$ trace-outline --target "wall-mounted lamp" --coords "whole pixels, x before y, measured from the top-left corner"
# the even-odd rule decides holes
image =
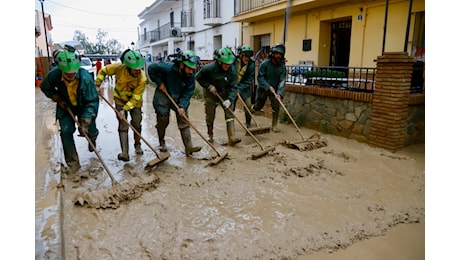
[[[357,21],[362,21],[363,19],[363,8],[362,7],[358,10],[360,10],[360,13],[357,18],[359,20]]]

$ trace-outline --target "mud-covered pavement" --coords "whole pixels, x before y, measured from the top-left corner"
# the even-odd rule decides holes
[[[115,114],[108,104],[101,100],[97,124],[100,134],[97,141],[97,150],[117,181],[121,183],[137,178],[157,178],[158,182],[150,189],[144,190],[137,199],[122,203],[115,209],[98,209],[73,205],[77,194],[111,188],[111,180],[95,153],[88,152],[86,139],[75,136],[82,169],[75,175],[66,175],[58,129],[54,117],[55,104],[46,98],[37,87],[36,91],[35,216],[35,259],[185,259],[424,259],[425,173],[424,145],[411,146],[395,153],[343,138],[322,134],[328,146],[306,151],[295,150],[283,145],[285,141],[301,140],[293,125],[281,124],[281,133],[271,133],[255,136],[265,146],[276,145],[276,150],[253,161],[251,155],[262,150],[250,136],[246,136],[242,127],[235,122],[236,133],[243,141],[234,147],[223,145],[227,140],[223,112],[219,107],[215,124],[215,147],[222,152],[228,152],[228,157],[215,166],[208,166],[209,160],[216,154],[192,128],[193,144],[203,146],[202,151],[186,158],[173,112],[167,129],[166,140],[171,157],[153,168],[145,168],[146,164],[157,156],[143,143],[144,156],[135,155],[131,129],[130,134],[130,162],[117,161],[117,155],[120,151]],[[155,125],[155,116],[152,105],[153,87],[149,86],[144,95],[142,134],[154,148],[158,149]],[[203,100],[193,100],[189,113],[191,122],[206,136]],[[318,132],[301,127],[302,134],[307,138]],[[269,126],[269,119],[257,116],[260,125]],[[106,97],[110,100],[110,89],[104,84]],[[235,113],[242,121],[244,117],[242,110]]]

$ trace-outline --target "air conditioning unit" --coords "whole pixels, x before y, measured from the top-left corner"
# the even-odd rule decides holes
[[[170,30],[170,36],[173,37],[179,37],[179,35],[180,33],[178,28],[174,27],[173,26]]]

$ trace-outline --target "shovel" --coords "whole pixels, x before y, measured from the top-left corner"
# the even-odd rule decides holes
[[[234,113],[229,106],[226,109],[231,112],[233,116],[237,121],[245,130],[253,139],[260,147],[262,151],[258,153],[252,154],[251,157],[253,160],[257,158],[261,157],[267,154],[275,149],[275,146],[269,147],[265,149],[263,146],[257,139],[249,130],[239,119]],[[224,101],[221,96],[217,93],[215,94],[219,99],[222,104]]]
[[[75,206],[76,205],[98,208],[117,208],[121,202],[128,201],[137,198],[142,194],[143,190],[148,190],[155,186],[159,179],[155,176],[147,178],[135,178],[122,183],[117,182],[110,171],[88,136],[85,132],[81,131],[82,134],[87,140],[92,149],[96,154],[110,178],[112,182],[112,186],[104,189],[80,193],[77,193],[73,201]],[[70,108],[66,107],[67,111],[81,130],[81,125],[75,117]]]
[[[112,186],[116,185],[114,184],[119,184],[115,179],[100,155],[96,149],[96,148],[88,136],[84,131],[81,131],[81,133],[87,140],[92,149],[96,154],[98,158],[102,164],[104,168],[108,174],[112,182]],[[66,109],[71,116],[74,121],[81,130],[81,126],[80,124],[73,113],[70,108],[66,106]]]
[[[271,132],[270,131],[270,127],[260,127],[256,120],[255,119],[254,115],[251,112],[244,101],[239,94],[238,92],[236,95],[238,99],[243,105],[244,109],[248,112],[252,119],[255,123],[257,127],[255,128],[248,128],[248,131],[255,135],[258,134],[262,134]],[[247,134],[248,136],[248,133]]]
[[[228,156],[228,153],[226,152],[222,154],[220,154],[216,148],[207,140],[206,139],[191,122],[188,118],[187,116],[184,116],[185,119],[188,123],[198,134],[212,149],[216,152],[217,156],[216,158],[212,160],[209,164],[211,166],[218,164],[220,162]],[[166,95],[173,104],[175,106],[176,110],[179,110],[179,106],[177,104],[167,91],[162,92]]]
[[[134,131],[155,154],[157,157],[157,158],[152,160],[147,163],[147,167],[152,167],[168,159],[170,156],[169,152],[166,152],[164,157],[161,157],[159,153],[146,141],[144,137],[142,137],[138,131],[128,122],[126,118],[123,118],[124,122],[129,125],[132,130]],[[117,114],[118,112],[110,103],[106,98],[101,95],[100,96]]]
[[[276,93],[273,93],[275,97],[292,122],[296,128],[302,139],[301,141],[293,142],[285,141],[285,143],[288,147],[297,149],[302,151],[305,150],[312,150],[308,148],[311,144],[313,140],[311,136],[309,139],[305,138],[294,120],[285,106],[278,96],[276,96]],[[321,141],[320,143],[321,143],[320,147],[325,146],[325,142]],[[307,146],[306,148],[303,146]]]

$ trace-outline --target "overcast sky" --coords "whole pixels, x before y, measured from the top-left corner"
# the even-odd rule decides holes
[[[108,32],[107,39],[117,39],[124,47],[128,47],[130,43],[137,40],[137,30],[138,26],[141,21],[137,15],[148,6],[152,4],[155,0],[133,0],[129,1],[115,0],[44,0],[43,4],[44,12],[51,15],[53,27],[51,31],[53,42],[58,43],[64,41],[72,40],[75,30],[80,30],[88,37],[90,42],[96,42],[96,33],[98,28]],[[41,1],[35,0],[35,9],[41,11]]]

